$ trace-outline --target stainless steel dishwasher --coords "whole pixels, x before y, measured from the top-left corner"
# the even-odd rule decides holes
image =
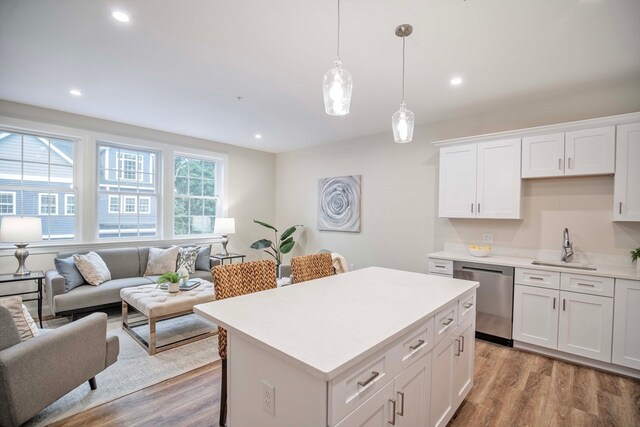
[[[453,277],[461,279],[480,282],[476,298],[476,337],[508,346],[513,346],[512,334],[513,312],[514,268],[501,266],[461,261],[454,261]]]

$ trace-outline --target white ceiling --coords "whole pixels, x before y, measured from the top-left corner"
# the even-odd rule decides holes
[[[274,152],[283,151],[388,131],[391,139],[390,118],[400,103],[401,63],[401,40],[394,35],[394,28],[403,22],[414,25],[414,34],[407,39],[407,107],[413,110],[419,124],[469,115],[507,105],[584,90],[584,86],[604,86],[619,79],[640,79],[640,0],[529,1],[372,1],[342,0],[341,59],[355,81],[350,115],[332,118],[324,114],[321,86],[322,75],[334,65],[336,36],[336,1],[76,0],[0,0],[0,98]],[[117,8],[131,15],[129,24],[118,23],[109,14]],[[465,81],[459,88],[448,85],[453,75],[461,75]],[[69,96],[70,88],[82,89],[83,97]],[[254,139],[255,132],[265,135],[260,140]]]

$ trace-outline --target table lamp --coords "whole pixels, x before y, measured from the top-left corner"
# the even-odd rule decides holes
[[[235,218],[215,218],[214,233],[222,236],[221,244],[222,242],[223,251],[217,255],[224,256],[228,256],[229,252],[227,251],[228,235],[235,233]]]
[[[26,248],[29,242],[42,241],[42,227],[41,218],[33,217],[27,217],[5,216],[2,220],[0,227],[0,237],[3,242],[13,242],[17,248],[15,255],[19,263],[18,270],[13,274],[17,276],[27,275],[31,272],[25,267],[25,262],[29,254]]]

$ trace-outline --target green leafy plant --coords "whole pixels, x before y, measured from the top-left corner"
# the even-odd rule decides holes
[[[639,247],[635,249],[631,251],[630,252],[630,256],[631,254],[632,261],[638,261],[636,260],[640,259],[640,247]]]
[[[157,282],[157,286],[158,286],[165,283],[179,283],[180,281],[180,277],[177,273],[173,272],[168,272],[161,275]]]
[[[302,225],[295,225],[288,228],[278,237],[278,230],[271,225],[254,219],[254,223],[258,224],[274,231],[276,243],[268,239],[261,239],[253,243],[250,247],[257,250],[262,250],[272,256],[275,260],[278,267],[282,261],[282,255],[289,253],[295,245],[293,235],[297,229],[297,227],[302,227]]]

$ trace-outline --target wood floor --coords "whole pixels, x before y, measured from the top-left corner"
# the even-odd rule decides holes
[[[450,423],[449,427],[490,426],[569,426],[573,427],[594,426],[640,427],[640,381],[634,380],[549,358],[476,340],[476,349],[474,386],[466,400]],[[217,426],[220,389],[220,362],[216,362],[76,415],[52,425],[59,426]]]

